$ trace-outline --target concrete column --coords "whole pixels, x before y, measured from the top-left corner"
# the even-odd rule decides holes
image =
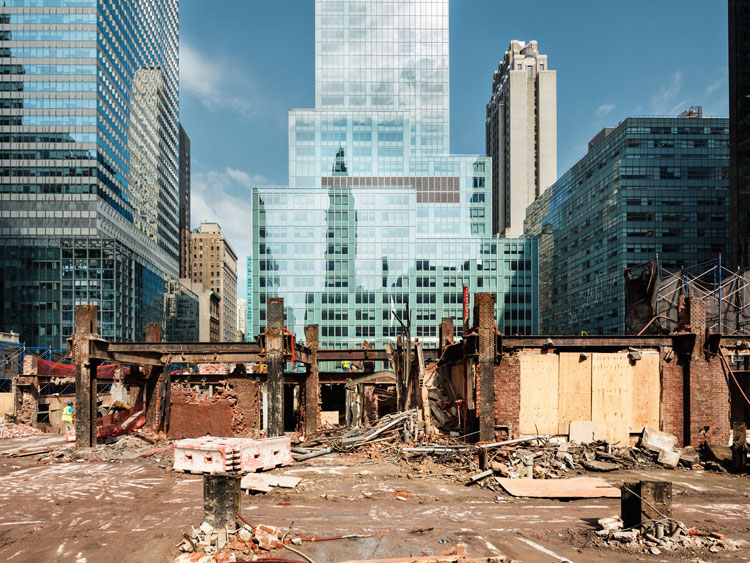
[[[97,400],[97,383],[96,372],[99,362],[90,358],[91,350],[90,340],[92,334],[96,334],[98,330],[98,308],[94,306],[78,306],[75,310],[75,332],[72,336],[72,359],[76,369],[76,391],[75,418],[76,448],[88,448],[96,446]]]
[[[494,411],[495,401],[494,372],[496,339],[494,294],[488,293],[477,293],[475,297],[475,310],[478,314],[477,324],[479,333],[478,352],[478,364],[477,369],[479,384],[479,394],[478,411],[480,431],[479,441],[493,441],[495,437],[494,433],[495,429]]]
[[[240,511],[240,476],[233,474],[221,474],[204,474],[204,521],[217,529],[226,529],[230,531],[236,530],[236,517],[235,513]]]
[[[268,437],[284,436],[284,395],[283,391],[284,351],[284,303],[282,298],[269,298],[267,302],[267,325],[265,330],[266,360],[268,371],[267,381],[269,398],[269,404]]]
[[[320,395],[319,376],[317,354],[319,343],[319,329],[318,325],[307,325],[305,329],[306,346],[310,348],[311,352],[311,363],[308,367],[308,373],[305,382],[305,434],[309,435],[317,431],[320,424]]]

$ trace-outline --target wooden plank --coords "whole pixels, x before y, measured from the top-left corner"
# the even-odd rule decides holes
[[[638,360],[632,368],[632,380],[633,398],[632,421],[630,428],[630,433],[640,433],[646,425],[655,428],[660,428],[660,398],[661,394],[660,383],[660,354],[655,351],[644,351],[640,360]]]
[[[544,498],[620,498],[621,493],[620,489],[612,486],[606,480],[598,478],[580,477],[569,479],[520,479],[496,478],[497,482],[510,494],[517,497]]]
[[[554,354],[521,354],[518,356],[520,367],[520,397],[519,434],[557,434],[558,427],[558,356]]]
[[[591,421],[591,370],[592,362],[590,354],[584,355],[577,353],[559,353],[559,387],[558,412],[559,432],[565,435],[568,431],[569,423],[573,421]]]
[[[628,445],[632,414],[633,401],[632,394],[632,370],[627,353],[593,353],[592,358],[592,420],[597,423],[597,438],[604,439],[611,444]]]

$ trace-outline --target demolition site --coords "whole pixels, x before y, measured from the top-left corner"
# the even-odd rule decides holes
[[[384,561],[392,562],[525,561],[745,561],[750,539],[750,483],[747,472],[747,386],[750,340],[711,333],[703,301],[680,295],[672,330],[631,336],[507,336],[497,331],[493,293],[476,293],[472,312],[465,306],[463,338],[456,339],[452,318],[439,323],[439,348],[428,348],[410,334],[408,320],[393,343],[378,350],[365,341],[359,349],[321,349],[317,325],[307,326],[302,344],[285,328],[283,299],[269,299],[267,327],[252,343],[161,343],[159,325],[148,326],[146,343],[109,343],[98,334],[96,306],[78,306],[65,360],[29,355],[15,359],[3,351],[3,371],[14,370],[11,389],[0,395],[5,414],[0,439],[0,479],[4,509],[0,515],[0,558],[9,561],[104,561],[114,556],[124,561],[211,562],[271,561],[284,562]],[[66,425],[66,406],[74,412]]]

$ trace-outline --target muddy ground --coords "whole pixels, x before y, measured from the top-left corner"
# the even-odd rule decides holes
[[[403,464],[385,463],[355,455],[333,455],[275,471],[304,478],[296,490],[278,489],[265,495],[242,495],[242,514],[250,523],[290,527],[299,534],[325,536],[366,533],[370,538],[304,544],[299,548],[318,563],[439,553],[455,543],[465,542],[472,557],[500,554],[523,561],[677,561],[685,558],[626,553],[595,546],[591,540],[597,519],[619,514],[619,499],[596,499],[569,501],[515,499],[502,492],[464,486],[446,469],[427,463],[420,473]],[[183,532],[202,522],[202,480],[200,476],[167,472],[158,458],[42,465],[29,458],[0,458],[0,560],[31,562],[173,561]],[[673,516],[691,526],[723,533],[729,539],[750,542],[750,479],[728,475],[678,469],[631,471],[597,474],[618,487],[622,482],[643,479],[667,479],[674,483]],[[750,546],[739,551],[700,555],[703,560],[750,561]],[[299,556],[281,549],[273,555],[299,560]]]

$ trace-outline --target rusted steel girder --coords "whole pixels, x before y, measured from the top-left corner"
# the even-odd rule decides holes
[[[319,329],[318,325],[309,325],[305,327],[305,336],[306,344],[311,352],[311,361],[308,366],[307,375],[304,386],[304,391],[305,403],[304,407],[305,415],[305,432],[309,435],[317,431],[320,424],[320,395],[319,376],[317,354],[319,339]]]
[[[282,298],[269,298],[267,304],[267,325],[265,330],[266,360],[268,374],[267,379],[268,405],[268,437],[284,436],[284,392],[283,387],[284,361],[284,303]]]

